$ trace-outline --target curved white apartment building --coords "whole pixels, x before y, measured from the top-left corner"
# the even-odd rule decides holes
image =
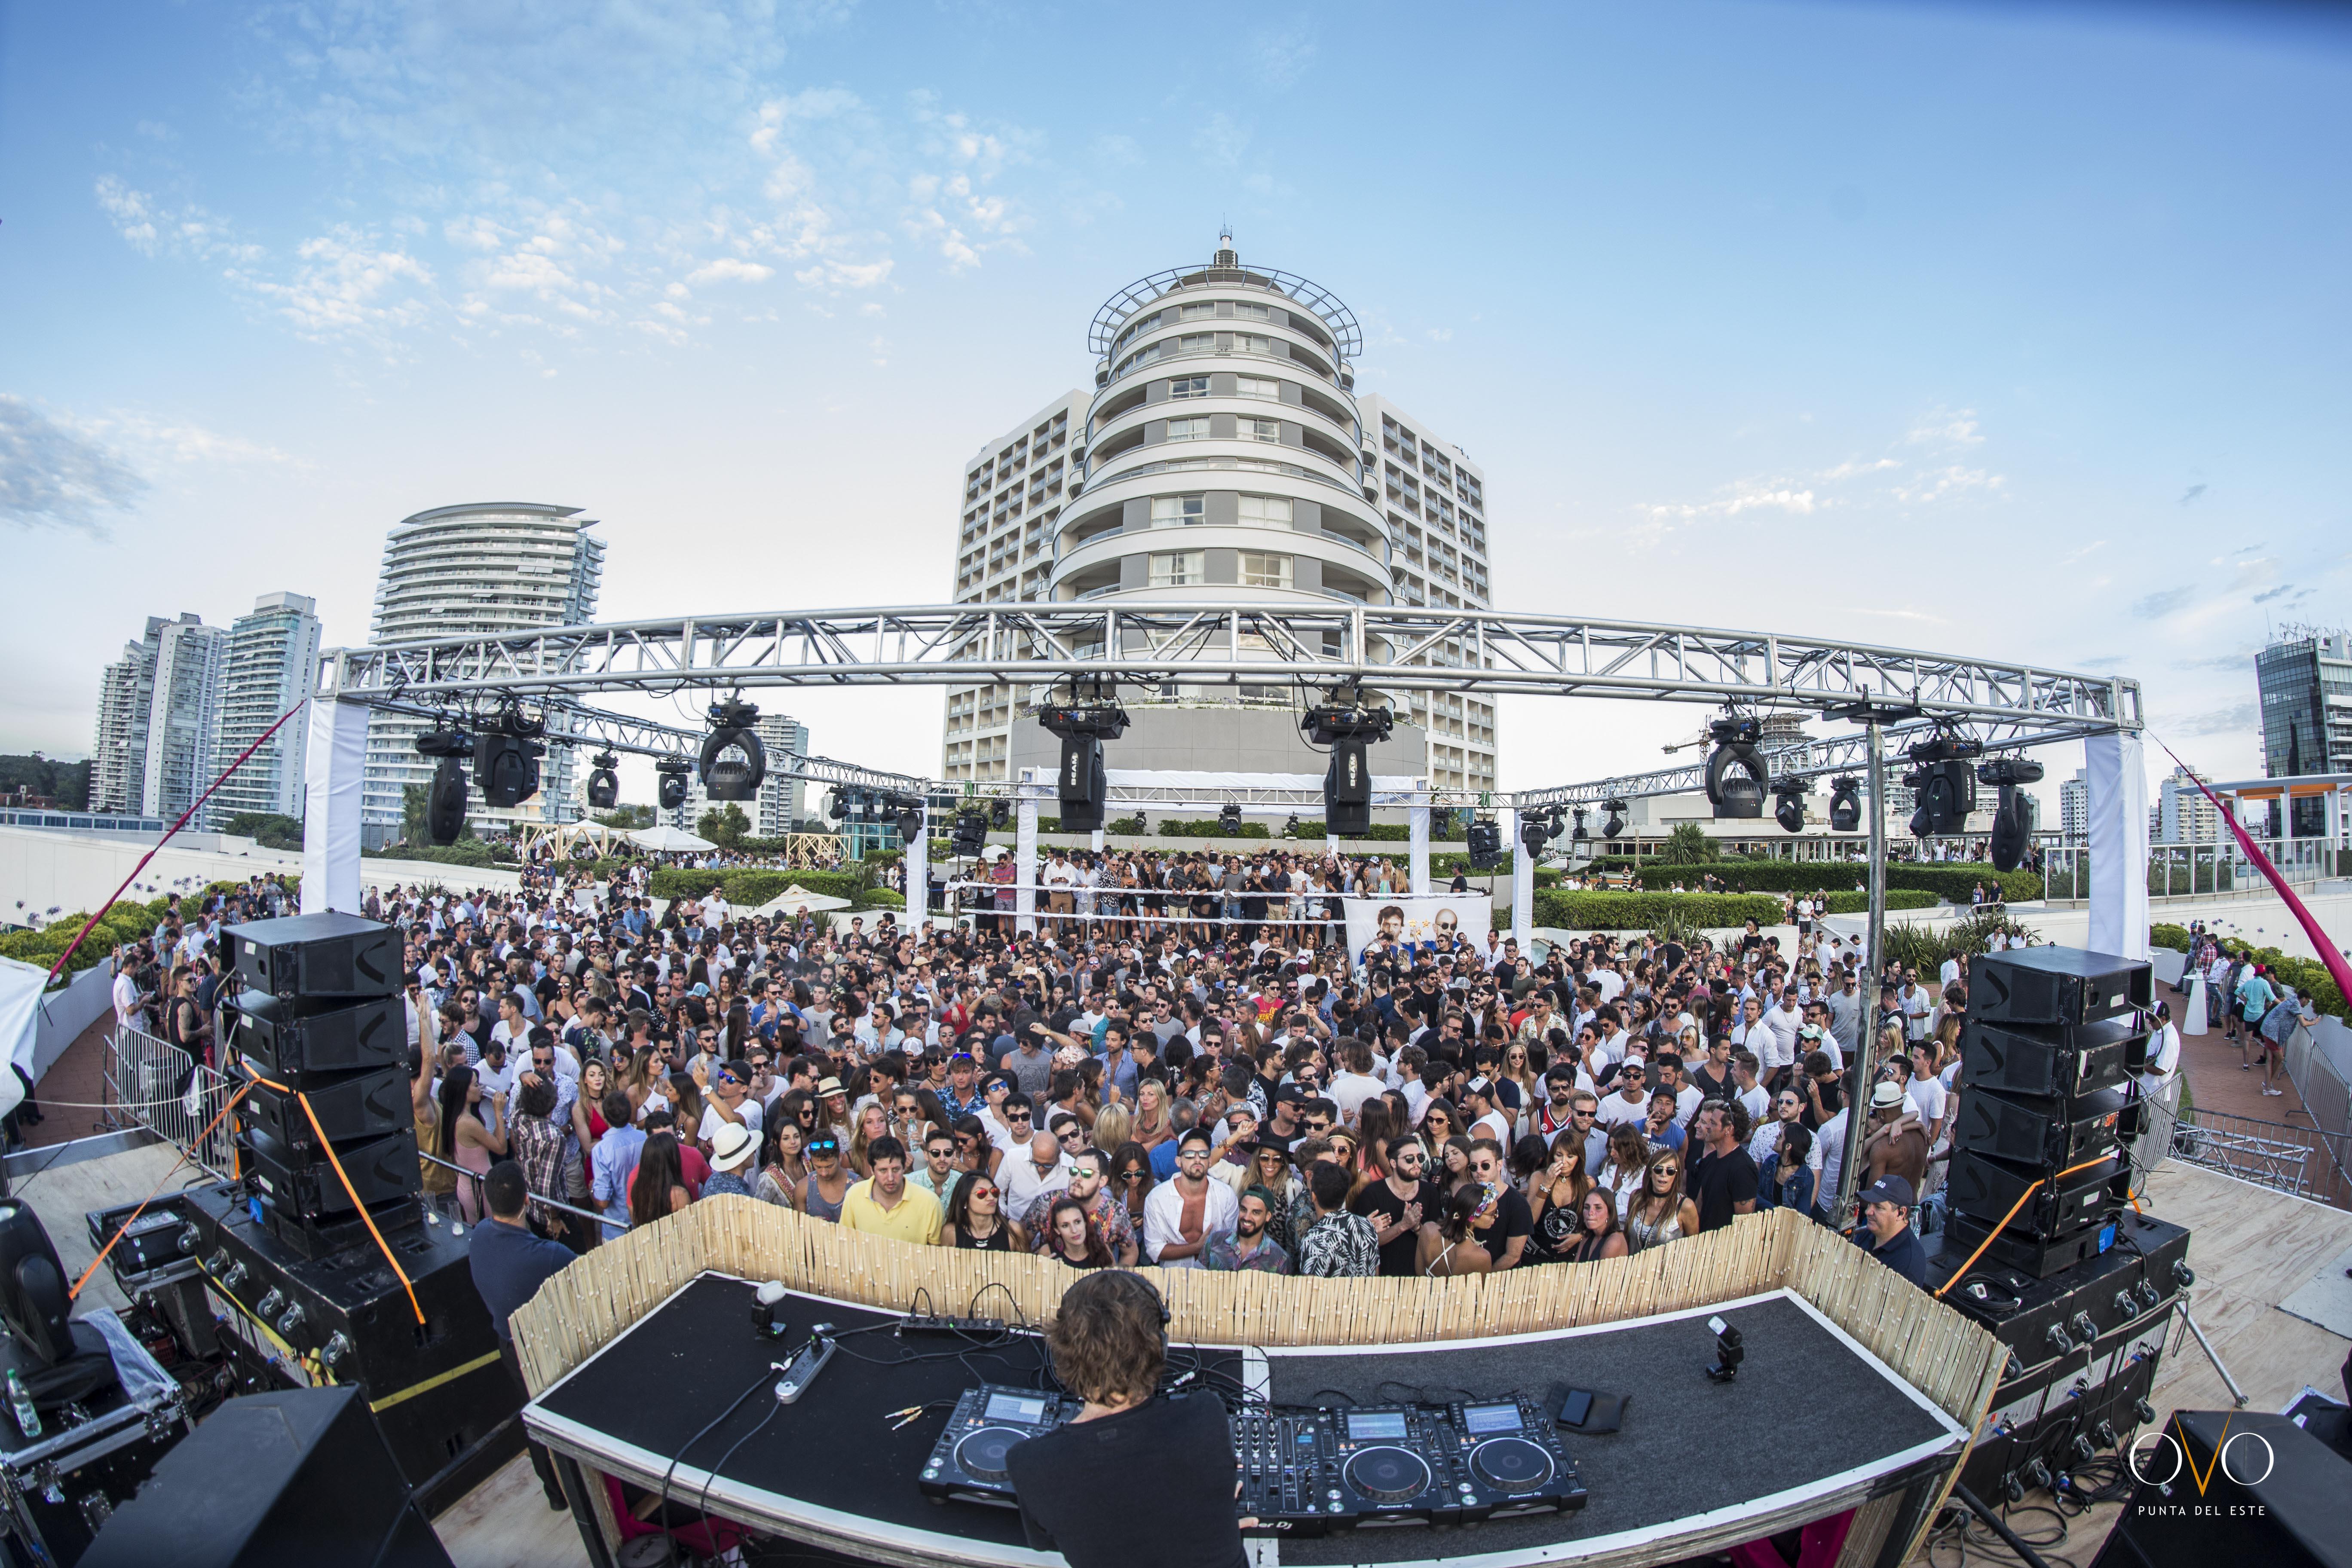
[[[581,509],[530,503],[480,503],[431,509],[405,519],[387,535],[370,640],[375,643],[579,624],[594,618],[605,543],[588,532],[596,521],[580,516]],[[362,835],[371,848],[399,835],[404,784],[427,783],[435,765],[413,751],[414,737],[428,726],[421,720],[379,712],[370,717]],[[573,787],[573,759],[568,750],[551,747],[541,764],[541,794],[512,809],[492,810],[475,790],[469,817],[477,822],[572,820],[580,813]]]
[[[1097,360],[1093,394],[1071,393],[985,448],[968,464],[954,596],[961,601],[1136,599],[1486,605],[1489,603],[1482,473],[1391,405],[1354,393],[1360,333],[1351,311],[1328,291],[1293,274],[1243,264],[1226,236],[1207,265],[1157,273],[1119,291],[1096,314],[1088,342]],[[1427,730],[1426,773],[1443,788],[1492,788],[1495,775],[1494,711],[1487,700],[1415,694],[1399,701],[1398,720]],[[1001,686],[950,693],[943,767],[949,780],[1009,778],[1014,722],[1026,698]],[[1291,711],[1294,692],[1214,689],[1163,697]],[[1132,765],[1182,765],[1138,756]]]

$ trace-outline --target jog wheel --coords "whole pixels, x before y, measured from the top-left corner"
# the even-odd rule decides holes
[[[1365,1448],[1348,1459],[1344,1473],[1349,1484],[1364,1498],[1376,1503],[1404,1502],[1421,1495],[1432,1484],[1432,1474],[1425,1461],[1409,1450],[1389,1445]]]
[[[1550,1456],[1541,1446],[1520,1436],[1501,1436],[1482,1443],[1471,1454],[1470,1464],[1481,1479],[1510,1494],[1535,1490],[1551,1479],[1556,1470]]]
[[[991,1426],[971,1433],[958,1442],[954,1453],[956,1464],[969,1475],[977,1479],[993,1482],[1008,1479],[1006,1456],[1012,1447],[1026,1440],[1030,1434],[1007,1426]]]

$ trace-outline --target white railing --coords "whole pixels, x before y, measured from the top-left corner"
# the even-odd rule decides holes
[[[189,1152],[191,1158],[223,1179],[232,1174],[232,1127],[220,1117],[235,1090],[221,1075],[176,1047],[135,1027],[118,1027],[106,1040],[101,1063],[101,1100],[107,1108],[103,1114],[111,1127],[141,1126]]]

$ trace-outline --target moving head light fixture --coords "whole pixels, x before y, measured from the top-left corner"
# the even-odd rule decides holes
[[[1561,808],[1553,806],[1546,809],[1523,813],[1520,817],[1519,835],[1521,847],[1532,860],[1539,857],[1549,843],[1559,837],[1566,827]]]
[[[1910,826],[1915,837],[1963,832],[1968,816],[1975,809],[1977,777],[1969,761],[1982,753],[1982,742],[1947,731],[1908,748],[1908,754],[1916,767],[1903,781],[1918,793]]]
[[[950,839],[950,854],[959,858],[977,857],[984,850],[989,826],[987,814],[976,808],[967,808],[959,812],[955,819]]]
[[[1242,809],[1237,802],[1227,802],[1222,806],[1217,819],[1220,835],[1228,837],[1240,837],[1244,824]],[[1327,833],[1330,830],[1327,822]]]
[[[1114,687],[1098,679],[1091,681],[1091,695],[1082,700],[1076,694],[1075,681],[1069,701],[1040,707],[1037,716],[1041,726],[1062,741],[1057,783],[1061,828],[1066,832],[1091,832],[1103,827],[1107,791],[1101,742],[1119,737],[1129,725],[1129,718],[1117,702]]]
[[[759,708],[736,697],[712,703],[708,711],[713,728],[699,750],[698,771],[706,796],[713,801],[738,802],[755,799],[765,775],[764,747],[754,730],[759,715]]]
[[[540,793],[540,759],[545,754],[543,719],[527,717],[518,702],[508,700],[496,718],[479,726],[474,743],[475,778],[487,805],[508,809]]]
[[[689,791],[689,778],[693,764],[681,755],[660,758],[656,764],[657,778],[657,802],[662,809],[674,809],[686,805]]]
[[[618,757],[611,752],[601,752],[592,758],[593,767],[586,780],[584,792],[587,805],[595,810],[610,810],[616,805],[618,794],[617,769]]]
[[[1626,814],[1630,807],[1625,800],[1613,798],[1603,803],[1603,808],[1607,815],[1603,824],[1602,832],[1605,838],[1613,839],[1622,835],[1626,826]]]
[[[1334,692],[1327,701],[1306,710],[1299,726],[1313,743],[1331,748],[1324,784],[1327,834],[1332,837],[1360,838],[1369,834],[1371,825],[1371,789],[1367,752],[1370,744],[1387,740],[1392,732],[1393,716],[1389,708],[1362,704],[1360,694]]]
[[[1584,805],[1577,805],[1573,810],[1573,822],[1572,841],[1582,841],[1591,839],[1591,833],[1588,825],[1590,808]]]
[[[896,795],[887,797],[887,809],[895,816],[896,825],[903,845],[910,845],[924,832],[926,824],[926,802],[922,796]]]
[[[464,760],[474,752],[476,740],[451,722],[417,735],[413,745],[420,755],[440,759],[426,789],[425,819],[428,835],[436,845],[453,845],[462,834],[466,819],[468,784]]]
[[[1834,832],[1853,832],[1859,826],[1861,816],[1860,782],[1855,775],[1840,775],[1832,781],[1829,811],[1829,823]]]
[[[1775,799],[1775,819],[1785,831],[1793,834],[1801,831],[1806,820],[1805,801],[1808,792],[1806,780],[1793,775],[1783,775],[1773,780],[1771,787]]]
[[[1753,715],[1732,715],[1709,722],[1708,736],[1716,743],[1705,765],[1705,792],[1717,819],[1761,817],[1766,786],[1764,768],[1759,753],[1761,732],[1760,721]]]
[[[1987,761],[1975,770],[1979,781],[1997,786],[1999,793],[1990,842],[1990,859],[1997,871],[2014,871],[2022,861],[2036,826],[2039,807],[2034,796],[2020,786],[2042,781],[2046,770],[2038,760],[2003,757]]]
[[[1482,816],[1475,818],[1466,830],[1466,849],[1471,868],[1477,870],[1491,870],[1499,864],[1501,858],[1501,837],[1499,828],[1492,818]]]

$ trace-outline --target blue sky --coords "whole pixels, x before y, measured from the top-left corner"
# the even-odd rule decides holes
[[[983,440],[1087,376],[1086,323],[1131,278],[1203,256],[1225,219],[1245,257],[1317,279],[1366,322],[1360,381],[1459,441],[1486,470],[1500,605],[1816,633],[2137,676],[2159,733],[2202,767],[2259,772],[2251,658],[2270,623],[2347,615],[2347,33],[2298,14],[1988,6],[1309,7],[1221,14],[1104,7],[604,4],[553,0],[376,5],[0,6],[0,537],[14,568],[0,748],[86,752],[100,668],[152,612],[226,621],[280,587],[318,595],[331,642],[362,642],[384,530],[419,509],[520,498],[586,507],[611,542],[604,616],[940,600],[948,595],[961,461]],[[1514,700],[1504,714],[1507,788],[1642,766],[1697,717],[1689,709]],[[828,752],[924,772],[937,767],[939,697],[779,696]]]

